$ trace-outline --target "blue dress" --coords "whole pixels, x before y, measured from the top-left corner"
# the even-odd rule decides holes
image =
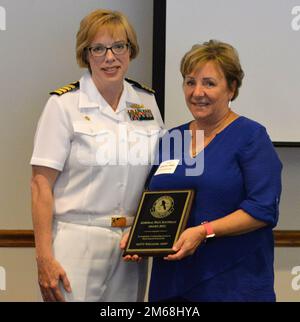
[[[188,223],[188,227],[199,225],[204,221],[211,221],[225,216],[239,209],[243,210],[255,218],[267,222],[267,226],[251,232],[235,236],[218,237],[210,239],[200,245],[194,254],[179,261],[166,261],[158,257],[154,258],[149,293],[149,301],[156,301],[166,300],[173,297],[181,297],[191,301],[275,301],[274,284],[274,244],[272,230],[276,225],[279,213],[278,209],[281,191],[281,175],[282,165],[275,151],[265,128],[260,124],[245,117],[240,116],[215,137],[210,143],[196,158],[204,158],[204,168],[202,174],[195,176],[187,176],[186,171],[190,166],[191,158],[186,148],[182,147],[179,153],[180,162],[173,174],[167,174],[153,175],[149,181],[149,190],[193,188],[196,193]],[[171,144],[170,155],[166,155],[161,143],[159,149],[159,163],[168,159],[178,159],[178,153],[174,152],[174,145]],[[189,122],[169,131],[169,135],[175,130],[183,133],[189,129]],[[153,166],[153,173],[158,166]]]

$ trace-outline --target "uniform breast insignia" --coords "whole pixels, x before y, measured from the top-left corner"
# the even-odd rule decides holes
[[[51,95],[59,95],[59,96],[71,91],[79,88],[79,81],[75,82],[74,82],[60,88],[56,89],[56,90],[49,93]]]
[[[142,104],[138,104],[133,103],[129,104],[129,107],[135,109],[143,109],[146,107]]]
[[[155,91],[151,88],[145,85],[133,80],[129,78],[125,78],[126,81],[138,88],[143,89],[148,92],[152,94],[155,94]]]

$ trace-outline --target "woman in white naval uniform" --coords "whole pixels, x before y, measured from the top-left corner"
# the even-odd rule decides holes
[[[89,68],[79,81],[52,92],[38,123],[31,163],[33,169],[32,184],[32,212],[35,237],[39,284],[44,301],[143,301],[146,278],[146,263],[127,263],[122,260],[122,252],[119,246],[122,237],[132,222],[150,166],[150,158],[159,132],[164,126],[153,93],[148,89],[135,82],[126,80],[125,76],[130,61],[136,57],[139,51],[135,32],[123,14],[106,10],[96,10],[82,20],[77,35],[76,55],[79,66]]]

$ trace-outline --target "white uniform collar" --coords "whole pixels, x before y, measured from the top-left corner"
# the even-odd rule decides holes
[[[86,71],[80,80],[79,106],[80,109],[85,108],[99,108],[101,112],[105,113],[118,113],[126,109],[127,105],[131,103],[136,104],[141,104],[141,101],[135,90],[133,89],[132,85],[124,80],[123,85],[123,90],[116,112],[113,112],[108,104],[99,92],[94,83],[91,76],[89,71]]]
[[[124,92],[126,88],[127,95],[126,98],[126,103],[139,104],[141,104],[142,103],[140,98],[136,91],[136,90],[133,89],[133,85],[129,83],[126,81],[124,81]]]

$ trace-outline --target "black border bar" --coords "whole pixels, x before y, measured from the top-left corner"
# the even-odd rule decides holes
[[[155,94],[158,106],[160,110],[163,119],[164,121],[165,101],[164,97],[165,95],[165,69],[166,41],[166,0],[154,0],[154,5],[153,12],[154,10],[153,31],[153,52],[152,75],[152,86],[156,93]]]

